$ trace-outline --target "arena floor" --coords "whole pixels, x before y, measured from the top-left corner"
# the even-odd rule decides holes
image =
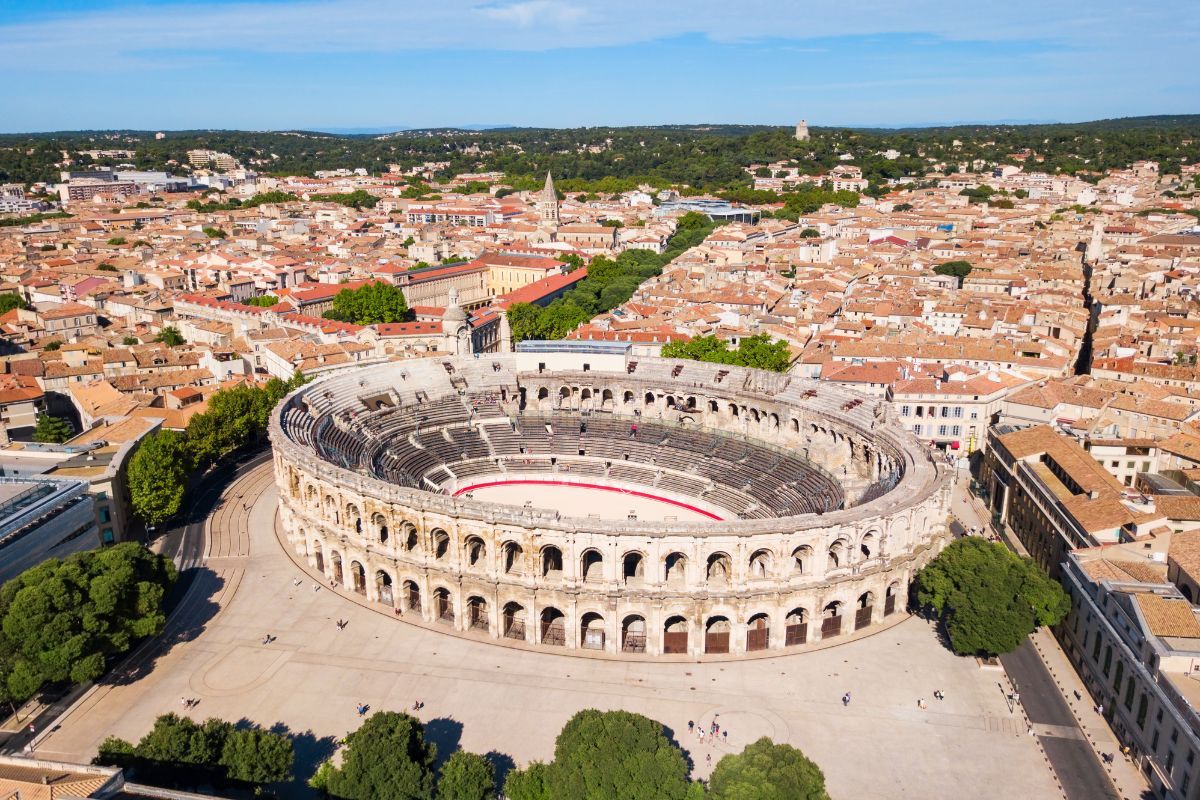
[[[619,520],[637,519],[654,521],[707,522],[726,519],[728,515],[723,509],[691,498],[686,501],[653,495],[644,490],[591,484],[516,479],[484,482],[464,487],[455,492],[455,496],[469,495],[475,500],[556,511],[565,516]]]

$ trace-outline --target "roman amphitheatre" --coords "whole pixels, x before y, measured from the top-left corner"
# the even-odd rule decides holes
[[[397,620],[500,644],[606,658],[677,659],[755,657],[805,651],[904,616],[910,579],[945,543],[949,485],[944,467],[891,419],[885,403],[814,381],[717,364],[638,357],[601,346],[473,357],[432,357],[338,372],[299,389],[276,410],[271,427],[280,527],[295,555],[339,590],[387,608]]]

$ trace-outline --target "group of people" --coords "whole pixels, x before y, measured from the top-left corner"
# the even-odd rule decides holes
[[[186,709],[190,709],[196,706],[201,701],[197,698],[191,698],[181,697],[181,705]]]
[[[721,728],[714,718],[713,722],[708,726],[707,731],[703,725],[698,725],[692,720],[688,720],[688,726],[689,734],[694,733],[698,736],[699,743],[703,744],[707,738],[710,745],[714,744],[718,742],[728,743],[728,731]],[[706,763],[711,764],[712,759],[710,754],[706,754]]]
[[[348,620],[338,619],[335,624],[338,631],[344,630],[348,624]]]
[[[934,689],[933,696],[940,701],[945,699],[945,693],[939,689]],[[928,706],[924,698],[919,698],[917,701],[918,708],[922,710],[926,709]]]

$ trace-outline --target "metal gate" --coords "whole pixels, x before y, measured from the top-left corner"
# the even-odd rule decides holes
[[[644,653],[646,648],[646,639],[645,634],[633,633],[627,631],[623,633],[622,652],[639,653]]]
[[[379,601],[383,604],[390,606],[393,606],[393,597],[392,586],[389,584],[381,584],[379,587]]]
[[[676,632],[666,631],[664,634],[664,654],[686,654],[688,651],[688,632],[686,630]]]
[[[316,568],[318,572],[324,574],[325,568],[323,553],[319,550],[315,553]]]
[[[435,607],[437,618],[442,621],[446,622],[453,623],[454,619],[454,614],[452,602],[447,595],[435,595]]]
[[[561,646],[565,644],[565,630],[564,621],[560,618],[550,621],[544,621],[542,625],[542,643],[544,644]]]
[[[410,586],[407,591],[407,604],[409,609],[414,611],[421,612],[421,607],[420,592],[418,587],[414,586]]]
[[[808,623],[788,624],[785,629],[785,646],[790,646],[804,644],[807,639],[807,633]]]
[[[728,653],[729,649],[730,636],[728,631],[708,631],[705,636],[705,653],[719,654]]]
[[[842,621],[842,616],[833,616],[823,619],[821,629],[822,635],[822,639],[830,638],[839,635],[841,631]]]
[[[489,624],[486,607],[478,604],[469,604],[468,608],[469,624],[470,628],[486,630],[489,628]]]
[[[855,630],[857,630],[870,625],[872,620],[873,606],[867,606],[856,610],[855,626]]]
[[[769,628],[762,626],[748,629],[746,637],[746,647],[747,651],[755,651],[767,649],[769,644]]]
[[[896,595],[891,594],[886,597],[885,601],[884,616],[889,615],[893,613],[895,609]]]
[[[584,632],[582,647],[588,649],[603,650],[605,645],[605,633],[603,629],[597,628],[587,628]]]

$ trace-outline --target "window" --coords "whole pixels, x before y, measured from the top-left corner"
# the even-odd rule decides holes
[[[956,418],[962,418],[963,414],[963,408],[961,406],[953,408],[953,416]]]
[[[1170,750],[1168,754],[1165,766],[1166,771],[1169,775],[1172,772],[1174,763],[1175,755],[1174,750]]]
[[[919,436],[922,434],[922,425],[916,424],[913,428],[914,435]]]
[[[1155,730],[1152,737],[1151,745],[1151,749],[1152,753],[1156,753],[1158,748],[1160,731],[1156,729]]]
[[[901,416],[905,417],[909,417],[911,414],[911,407],[908,405],[903,405],[901,408]]]
[[[1102,671],[1105,677],[1106,677],[1110,674],[1112,661],[1112,649],[1109,645],[1105,650],[1105,657]]]
[[[938,435],[943,437],[947,435],[947,426],[941,424],[938,428]]]
[[[1127,710],[1131,711],[1132,709],[1133,700],[1135,685],[1134,677],[1131,675],[1127,681],[1125,698],[1124,699],[1124,704]]]
[[[951,436],[957,437],[961,435],[961,427],[957,425],[951,427]]]
[[[1140,697],[1139,702],[1139,708],[1137,714],[1137,723],[1140,729],[1144,730],[1148,701],[1147,695],[1143,692]]]
[[[940,412],[940,417],[944,418],[948,417],[950,411],[949,407],[941,407]]]
[[[110,544],[114,542],[114,533],[112,528],[105,528],[102,532],[102,539],[105,544]]]

